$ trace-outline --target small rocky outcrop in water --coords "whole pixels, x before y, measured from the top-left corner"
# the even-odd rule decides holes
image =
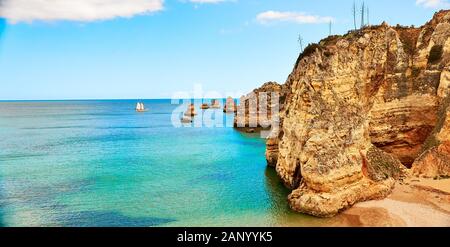
[[[390,193],[397,179],[401,179],[410,173],[405,167],[412,167],[412,172],[418,176],[449,176],[450,166],[450,11],[442,11],[434,15],[432,20],[420,28],[392,27],[385,24],[351,32],[344,36],[331,36],[314,45],[309,45],[299,57],[294,69],[283,87],[286,92],[284,104],[280,113],[280,129],[278,135],[271,136],[268,142],[266,155],[269,165],[276,165],[277,173],[285,184],[293,190],[289,197],[289,204],[293,210],[321,217],[331,217],[360,201],[384,198]]]
[[[236,128],[245,130],[252,129],[269,129],[273,126],[279,125],[272,122],[278,120],[273,117],[278,117],[278,115],[272,116],[273,112],[279,113],[276,109],[280,107],[280,95],[282,91],[282,86],[275,82],[266,82],[264,85],[250,93],[240,98],[240,103],[237,107],[237,112],[235,113],[234,126]]]
[[[205,110],[209,109],[210,107],[207,103],[203,103],[200,107],[200,109]]]
[[[185,113],[184,112],[184,116],[191,117],[196,116],[197,114],[196,109],[195,111],[195,106],[194,104],[190,104],[187,109]]]
[[[219,109],[221,108],[219,100],[215,99],[213,99],[211,103],[211,108],[214,109]]]
[[[223,109],[223,112],[226,113],[236,113],[237,111],[237,106],[235,101],[232,97],[228,97],[226,100],[225,105]]]

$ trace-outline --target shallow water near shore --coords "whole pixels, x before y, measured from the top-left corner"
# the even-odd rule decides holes
[[[149,100],[143,101],[150,111],[143,113],[134,112],[135,100],[99,101],[44,101],[0,102],[0,225],[5,226],[271,226],[284,225],[290,222],[295,225],[323,225],[329,222],[289,211],[286,199],[289,192],[284,188],[273,169],[266,168],[264,140],[256,134],[248,135],[231,128],[174,128],[171,122],[171,113],[178,105],[172,105],[169,100]]]

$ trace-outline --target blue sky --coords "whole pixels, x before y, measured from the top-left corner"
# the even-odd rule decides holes
[[[116,6],[106,6],[111,0],[103,0],[102,11],[97,12],[97,6],[92,7],[89,0],[82,0],[86,4],[77,8],[65,5],[65,0],[51,10],[46,6],[33,6],[30,2],[43,3],[49,0],[27,0],[28,8],[24,7],[24,0],[0,0],[6,2],[0,12],[0,49],[0,100],[31,99],[99,99],[170,98],[175,91],[192,90],[195,84],[201,84],[204,90],[214,90],[220,92],[247,92],[267,81],[277,81],[283,84],[297,59],[300,48],[297,40],[300,33],[305,43],[316,42],[328,35],[328,20],[333,19],[333,34],[343,34],[353,27],[351,11],[353,0],[236,0],[228,1],[196,0],[136,0],[136,5]],[[365,0],[370,9],[370,23],[375,24],[385,20],[390,24],[423,25],[437,9],[450,7],[444,0]],[[72,12],[64,11],[67,6]]]

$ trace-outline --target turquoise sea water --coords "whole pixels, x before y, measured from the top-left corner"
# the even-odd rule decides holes
[[[257,135],[244,134],[231,128],[174,128],[171,122],[171,113],[178,106],[170,104],[170,100],[149,100],[143,101],[150,111],[143,113],[134,112],[136,100],[118,100],[114,101],[46,101],[0,102],[0,225],[5,226],[260,226],[295,225],[321,225],[322,221],[291,212],[288,207],[286,199],[288,192],[282,185],[273,169],[266,168],[264,141]]]

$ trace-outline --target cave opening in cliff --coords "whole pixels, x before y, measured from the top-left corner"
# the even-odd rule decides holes
[[[296,167],[294,173],[293,182],[292,187],[294,188],[298,188],[301,184],[303,178],[301,170],[301,165],[299,161],[300,160],[297,160]]]

